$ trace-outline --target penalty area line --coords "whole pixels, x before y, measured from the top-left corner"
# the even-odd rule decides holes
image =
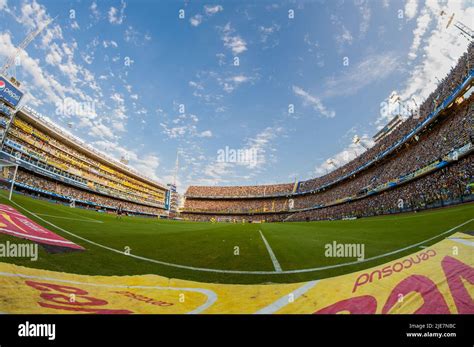
[[[271,259],[276,272],[282,272],[282,269],[273,251],[268,242],[264,236],[261,230],[259,230],[260,235],[266,247],[268,252]]]
[[[73,218],[61,216],[52,215],[39,213],[36,213],[36,215],[41,216],[56,218],[70,220],[86,222],[93,223],[103,223],[103,221],[96,220],[92,219],[87,219]]]

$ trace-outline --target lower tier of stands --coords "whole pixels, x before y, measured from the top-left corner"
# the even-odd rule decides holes
[[[333,205],[321,207],[315,207],[299,211],[264,212],[243,214],[221,213],[195,213],[185,212],[180,215],[186,219],[200,221],[214,220],[219,221],[265,221],[269,222],[280,221],[297,221],[354,218],[418,210],[442,206],[447,204],[474,201],[474,156],[472,153],[460,159],[452,161],[448,164],[430,173],[418,176],[394,186],[387,186],[387,189],[355,200],[341,201]]]

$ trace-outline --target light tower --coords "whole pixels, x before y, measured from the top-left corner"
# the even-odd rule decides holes
[[[367,150],[368,148],[361,140],[359,136],[357,135],[358,134],[354,135],[352,142],[356,145],[360,145],[365,149]]]
[[[333,159],[331,158],[330,158],[326,160],[326,164],[330,165],[337,169],[338,167],[335,163]]]
[[[455,14],[453,13],[449,18],[447,23],[446,28],[447,29],[452,25],[457,28],[460,32],[461,36],[465,37],[471,43],[474,39],[474,31],[468,26],[461,22],[456,20],[455,22],[454,18]],[[442,11],[441,10],[440,16],[443,17],[446,15],[446,12]]]
[[[179,156],[180,150],[178,149],[176,154],[176,158],[174,172],[173,180],[173,184],[176,188],[177,182],[177,178],[179,171]]]

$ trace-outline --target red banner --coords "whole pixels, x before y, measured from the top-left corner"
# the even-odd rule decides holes
[[[0,233],[6,234],[17,237],[30,240],[38,243],[43,244],[80,250],[84,250],[84,248],[58,235],[36,223],[19,212],[11,206],[0,204]]]

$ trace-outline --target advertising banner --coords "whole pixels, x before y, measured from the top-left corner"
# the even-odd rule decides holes
[[[474,238],[467,234],[458,232],[440,242],[409,255],[361,271],[330,278],[301,283],[245,285],[203,283],[169,278],[153,275],[117,276],[93,276],[70,274],[23,267],[0,262],[0,291],[6,300],[0,300],[0,312],[18,314],[30,313],[65,314],[91,313],[100,314],[110,314],[157,313],[162,314],[201,313],[272,314],[277,313],[296,314],[334,314],[338,313],[367,314],[474,314],[474,259],[473,255]],[[75,301],[71,302],[68,296],[75,293]]]
[[[4,102],[15,109],[18,104],[23,96],[23,93],[4,77],[0,75],[0,100]]]

